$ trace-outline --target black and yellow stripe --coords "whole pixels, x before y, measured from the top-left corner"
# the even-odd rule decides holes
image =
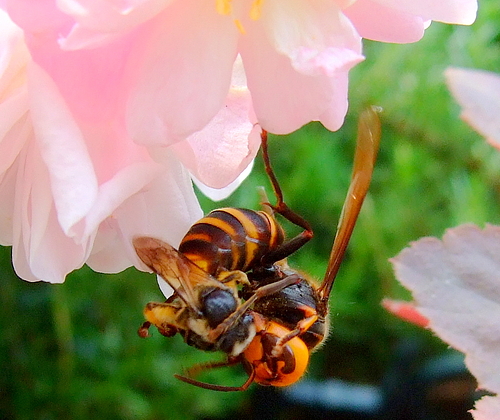
[[[283,230],[273,217],[262,211],[234,208],[221,208],[213,211],[193,225],[182,240],[178,250],[205,271],[215,276],[221,270],[235,270],[248,271],[258,264],[264,255],[280,246],[284,240],[284,234]]]

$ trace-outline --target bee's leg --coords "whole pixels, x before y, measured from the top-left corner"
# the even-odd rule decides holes
[[[281,355],[286,344],[288,342],[293,338],[297,336],[301,335],[309,330],[314,323],[318,320],[318,315],[317,311],[313,308],[306,305],[301,305],[296,308],[303,311],[305,316],[302,320],[297,323],[295,328],[287,334],[279,339],[275,345],[272,351],[272,357],[278,357]]]
[[[152,335],[149,332],[149,328],[151,327],[151,323],[149,321],[145,321],[138,330],[138,335],[142,338],[146,338],[150,336]]]
[[[138,332],[141,337],[146,337],[149,335],[148,330],[151,325],[155,326],[161,334],[167,337],[172,337],[179,331],[176,325],[180,312],[184,309],[169,303],[149,302],[144,309],[144,315],[147,321],[142,325]]]
[[[233,271],[221,271],[216,275],[217,280],[223,283],[232,288],[235,288],[240,285],[249,285],[250,283],[246,274],[238,269]]]
[[[255,372],[253,368],[251,368],[248,378],[243,385],[237,387],[217,385],[205,383],[194,379],[192,377],[197,375],[202,372],[211,369],[231,366],[241,362],[241,357],[229,357],[226,361],[201,364],[196,365],[190,368],[185,371],[186,376],[178,375],[173,375],[178,379],[189,384],[202,388],[217,391],[229,392],[232,391],[244,391],[254,382]]]
[[[235,324],[240,317],[248,310],[249,310],[256,300],[265,296],[276,293],[287,287],[300,281],[301,279],[297,273],[292,275],[288,276],[283,279],[257,288],[252,296],[244,302],[241,306],[214,329],[210,331],[208,337],[213,342]]]
[[[261,133],[262,150],[265,169],[273,188],[277,201],[274,206],[267,202],[263,203],[264,209],[267,213],[266,207],[281,215],[294,224],[305,230],[280,246],[275,250],[267,254],[263,257],[262,262],[270,264],[285,258],[299,249],[313,237],[313,231],[308,221],[290,209],[284,201],[282,190],[271,166],[268,152],[267,137],[267,132],[263,129]]]

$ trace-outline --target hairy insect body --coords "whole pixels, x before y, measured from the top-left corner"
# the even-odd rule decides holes
[[[303,332],[299,335],[310,351],[317,349],[329,334],[328,307],[320,298],[313,281],[303,274],[277,264],[270,270],[259,270],[249,274],[250,286],[244,286],[242,295],[244,299],[251,295],[256,288],[266,284],[272,283],[294,274],[299,275],[299,281],[271,295],[258,299],[253,306],[253,310],[284,326],[291,331],[303,325]]]
[[[215,351],[220,350],[230,355],[238,355],[255,336],[255,327],[251,316],[234,316],[241,304],[241,300],[238,296],[236,285],[239,280],[231,279],[234,284],[226,285],[207,273],[170,245],[160,240],[146,237],[134,238],[134,245],[140,258],[152,269],[170,284],[176,292],[165,302],[151,302],[146,305],[144,314],[147,321],[138,332],[142,336],[147,336],[150,325],[156,326],[160,333],[165,336],[170,337],[178,333],[182,335],[185,341],[190,345],[206,351]],[[246,277],[234,276],[247,282]],[[228,322],[228,327],[224,327],[224,321]]]
[[[179,248],[180,252],[206,272],[217,278],[221,272],[238,270],[245,272],[259,264],[263,256],[280,246],[284,240],[284,231],[272,216],[262,211],[234,208],[223,208],[211,212],[193,225],[182,240]]]
[[[182,240],[178,252],[172,248],[169,259],[174,260],[187,259],[198,266],[209,277],[216,279],[221,283],[210,287],[202,281],[193,290],[198,311],[187,308],[183,301],[176,293],[166,307],[152,302],[145,308],[145,315],[148,322],[156,326],[163,324],[159,329],[162,334],[168,336],[180,333],[188,345],[207,351],[222,351],[231,356],[239,356],[256,335],[252,312],[246,312],[236,319],[229,329],[217,336],[212,332],[241,306],[242,301],[237,294],[238,286],[249,282],[244,272],[259,264],[262,257],[282,244],[284,240],[284,231],[272,216],[265,212],[234,208],[223,208],[211,212],[193,225]],[[162,243],[163,247],[170,246]]]
[[[311,239],[313,235],[310,224],[284,204],[280,187],[270,165],[267,150],[267,133],[262,131],[262,144],[265,167],[277,199],[275,207],[267,203],[266,207],[304,230],[290,240],[284,240],[284,233],[271,212],[232,208],[225,208],[213,211],[192,226],[181,242],[178,250],[157,239],[143,237],[134,239],[134,245],[141,260],[168,283],[176,291],[165,303],[149,303],[144,311],[147,322],[139,329],[140,336],[147,336],[149,327],[154,324],[165,337],[180,333],[188,345],[207,351],[222,350],[227,356],[225,361],[192,366],[184,376],[174,375],[180,380],[203,388],[221,391],[243,391],[254,382],[264,385],[287,386],[299,380],[307,369],[310,353],[319,347],[328,334],[328,301],[330,293],[370,183],[380,138],[380,123],[375,109],[367,109],[360,119],[352,180],[343,208],[323,281],[318,286],[305,275],[288,267],[285,260]],[[248,372],[248,379],[243,385],[235,387],[204,383],[193,378],[203,370],[233,365],[240,362]]]

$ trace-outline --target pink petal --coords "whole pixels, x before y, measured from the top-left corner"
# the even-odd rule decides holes
[[[75,118],[104,124],[125,113],[130,136],[138,143],[148,145],[167,145],[180,140],[201,129],[209,122],[222,106],[228,90],[232,66],[236,55],[237,29],[231,19],[217,14],[214,5],[193,0],[188,0],[181,2],[176,2],[143,24],[132,28],[118,37],[116,33],[112,34],[113,41],[90,50],[64,51],[60,49],[61,35],[76,27],[70,17],[50,8],[59,18],[47,19],[52,25],[30,26],[32,22],[24,16],[18,17],[29,35],[31,30],[34,36],[27,37],[34,60],[47,72],[57,85]]]
[[[16,160],[26,144],[30,139],[32,135],[32,126],[27,111],[28,106],[26,90],[21,88],[19,94],[14,94],[0,104],[0,125],[3,129],[0,133],[0,243],[3,245],[13,244],[12,222],[16,192],[17,172]]]
[[[108,44],[119,40],[123,34],[112,32],[112,33],[96,31],[85,28],[78,24],[75,24],[67,36],[63,38],[58,38],[58,43],[62,50],[70,51],[74,50],[89,49],[104,47]]]
[[[233,66],[232,85],[224,106],[206,128],[190,137],[187,142],[182,142],[174,145],[173,149],[186,166],[190,169],[193,180],[202,193],[213,200],[218,201],[228,197],[250,173],[253,166],[253,158],[258,151],[260,144],[259,132],[255,125],[256,121],[249,92],[246,85],[246,78],[241,57],[238,56]],[[221,188],[214,188],[208,185],[220,186],[227,185]],[[213,169],[206,171],[206,165]],[[240,169],[247,163],[246,169]]]
[[[500,148],[500,121],[498,117],[500,113],[500,75],[488,71],[454,68],[450,67],[445,71],[445,75],[448,86],[454,97],[462,107],[461,117],[480,133],[485,136],[490,143],[495,147]]]
[[[251,162],[240,174],[236,179],[224,188],[212,188],[203,183],[192,176],[193,181],[194,183],[202,193],[213,201],[219,201],[223,200],[231,195],[241,184],[250,174],[253,168],[254,161]]]
[[[8,15],[4,11],[0,9],[0,89],[3,99],[7,97],[10,91],[20,88],[24,80],[22,76],[24,73],[24,67],[30,58],[28,50],[24,43],[23,33],[20,28],[13,23]]]
[[[6,0],[6,10],[9,14],[12,20],[26,32],[28,36],[37,34],[39,36],[44,32],[53,30],[53,28],[59,28],[59,33],[63,33],[70,28],[73,23],[72,19],[59,10],[54,0]]]
[[[332,104],[341,109],[347,109],[347,102],[345,94],[348,88],[341,83],[338,87],[335,79],[324,76],[311,77],[298,72],[293,68],[289,59],[282,55],[277,55],[271,45],[263,43],[243,43],[242,55],[248,79],[248,85],[251,92],[256,115],[261,126],[270,132],[277,134],[286,134],[294,131],[313,120],[321,120],[322,115],[331,109]],[[330,129],[338,129],[339,127],[324,124]],[[342,122],[345,114],[340,114],[339,117]]]
[[[351,20],[359,33],[364,38],[385,42],[402,43],[416,42],[423,37],[425,26],[425,21],[420,17],[405,11],[386,6],[374,0],[358,0],[343,11],[346,16]]]
[[[78,2],[73,0],[59,0],[61,10],[72,16],[75,22],[70,31],[58,40],[60,45],[64,50],[71,50],[100,47],[114,41],[148,20],[153,18],[164,9],[173,0],[120,1],[114,2],[106,2],[90,0],[83,0]]]
[[[96,31],[107,33],[119,32],[123,32],[132,28],[152,18],[166,7],[173,0],[142,0],[138,1],[128,0],[107,1],[83,0],[58,0],[57,3],[60,10],[69,15],[82,27]]]
[[[439,1],[431,0],[422,0],[418,1],[410,0],[376,0],[382,5],[419,16],[423,19],[443,22],[468,25],[473,23],[476,17],[477,9],[477,0],[443,0]]]
[[[332,130],[338,129],[342,123],[347,107],[347,80],[346,69],[358,62],[361,56],[361,39],[352,26],[333,3],[322,3],[322,8],[316,9],[308,2],[271,2],[263,3],[269,8],[260,20],[248,26],[247,35],[240,40],[241,51],[255,110],[259,123],[268,131],[278,134],[284,134],[294,131],[310,121],[319,120],[328,128]],[[289,8],[287,4],[292,4],[295,8]]]
[[[174,289],[161,277],[157,275],[157,280],[159,287],[161,291],[167,300],[174,292]]]
[[[17,179],[15,194],[13,217],[13,264],[18,275],[26,280],[33,281],[41,280],[56,283],[62,283],[66,275],[74,269],[82,266],[90,250],[86,245],[76,245],[73,240],[64,234],[57,219],[55,208],[51,196],[49,176],[41,158],[35,147],[27,147],[20,156],[16,163]]]
[[[350,49],[330,47],[320,51],[306,47],[299,47],[294,53],[292,60],[294,64],[294,68],[301,73],[313,75],[320,75],[324,74],[330,77],[335,76],[336,72],[341,71],[347,71],[358,63],[364,60],[364,57]]]
[[[32,99],[32,113],[37,139],[41,146],[41,151],[51,175],[51,183],[59,219],[65,232],[79,241],[85,241],[103,220],[130,195],[136,193],[158,173],[159,166],[150,160],[145,150],[132,143],[122,128],[108,124],[103,127],[89,125],[75,120],[50,78],[41,69],[34,67],[35,71],[30,72],[30,91]],[[52,103],[51,107],[44,106],[48,100]],[[85,131],[81,132],[80,127],[84,127]],[[81,222],[85,216],[85,223]]]
[[[15,162],[25,144],[32,134],[32,129],[28,115],[28,99],[26,87],[23,83],[25,79],[25,68],[29,55],[23,41],[22,31],[15,25],[4,11],[0,9],[0,96],[1,100],[0,105],[0,244],[11,245],[13,240],[12,223],[12,216],[14,209],[14,200],[16,188],[16,173]]]
[[[91,235],[108,216],[112,215],[116,218],[115,213],[121,204],[127,199],[140,191],[160,175],[163,169],[160,165],[153,162],[139,162],[134,164],[130,164],[114,175],[112,179],[100,185],[99,189],[92,207],[85,216],[85,230],[81,237],[85,238]]]
[[[158,238],[177,247],[182,238],[193,223],[201,218],[203,214],[194,193],[189,175],[183,167],[172,155],[167,149],[157,156],[163,168],[168,168],[152,180],[150,184],[139,192],[130,196],[113,212],[113,216],[105,220],[99,227],[94,247],[87,263],[96,271],[109,272],[117,272],[133,264],[140,269],[144,269],[137,256],[132,246],[132,237],[137,236],[148,236]]]
[[[98,49],[69,52],[61,50],[57,41],[58,33],[63,28],[57,26],[48,28],[43,32],[34,36],[27,31],[26,38],[29,42],[30,51],[37,64],[42,68],[57,87],[58,94],[63,98],[68,111],[79,124],[83,123],[92,125],[101,124],[109,130],[113,127],[111,123],[119,118],[123,121],[124,106],[123,101],[130,89],[131,81],[127,69],[130,62],[129,53],[134,44],[134,37],[123,37],[118,41],[110,45]]]
[[[30,69],[29,76],[29,88],[31,100],[31,112],[37,140],[41,154],[50,172],[51,185],[59,220],[64,231],[69,235],[72,227],[87,214],[95,200],[98,187],[93,165],[87,149],[83,135],[76,122],[68,109],[55,84],[41,68],[33,64]],[[47,106],[48,102],[52,106]]]
[[[190,136],[187,141],[175,144],[172,147],[176,154],[196,178],[204,184],[213,188],[223,188],[235,181],[242,172],[250,163],[258,152],[260,145],[260,127],[251,123],[250,116],[252,112],[251,99],[247,89],[232,89],[226,101],[226,104],[204,129]]]
[[[333,93],[330,99],[330,103],[326,106],[324,111],[320,115],[318,119],[327,129],[334,131],[338,130],[343,124],[345,115],[346,115],[348,107],[348,71],[339,71],[335,76],[329,79],[329,83],[333,91]]]
[[[493,392],[500,392],[500,323],[500,283],[497,276],[500,271],[500,227],[488,225],[484,230],[472,225],[463,225],[446,232],[442,241],[435,238],[423,238],[411,245],[392,260],[397,277],[403,285],[411,290],[419,312],[430,320],[430,327],[444,340],[452,346],[466,354],[466,365],[474,376],[478,379],[479,385]]]
[[[113,45],[90,51],[63,52],[57,47],[57,28],[40,25],[40,36],[31,38],[31,49],[40,64],[27,62],[30,58],[18,30],[2,11],[0,19],[5,18],[9,24],[0,28],[5,55],[0,55],[0,94],[3,99],[0,105],[2,128],[0,140],[0,242],[13,245],[13,262],[18,275],[30,281],[62,282],[67,274],[87,261],[107,272],[116,272],[139,262],[131,244],[131,238],[139,233],[160,237],[170,242],[179,242],[189,226],[202,215],[188,173],[167,149],[156,153],[154,162],[147,150],[133,142],[125,129],[123,100],[130,82],[134,76],[125,70],[129,59],[126,53],[133,46],[125,36]],[[26,16],[24,23],[37,25]],[[107,60],[114,65],[106,69]]]
[[[12,215],[14,214],[17,174],[17,166],[11,165],[5,172],[0,173],[0,245],[11,245],[13,242],[13,231],[12,227],[13,219]]]
[[[0,103],[0,175],[12,165],[25,143],[30,133],[31,128],[31,124],[26,124],[27,117],[28,101],[27,94],[25,89],[19,89],[19,91],[9,96],[4,102]]]
[[[338,7],[332,2],[317,2],[313,4],[299,0],[277,0],[265,3],[262,21],[263,28],[261,29],[279,53],[288,56],[292,61],[292,65],[300,72],[312,75],[324,74],[330,76],[340,69],[347,70],[363,59],[361,52],[361,38],[349,20],[343,15]],[[254,44],[258,42],[257,38],[253,40]]]
[[[153,20],[148,22],[147,33],[141,41],[141,48],[135,61],[135,69],[140,78],[132,91],[127,111],[127,124],[132,137],[136,142],[146,145],[167,145],[184,139],[193,133],[200,130],[210,121],[223,105],[229,88],[233,64],[236,57],[237,28],[231,20],[216,13],[214,6],[211,2],[201,2],[193,0],[177,1]]]

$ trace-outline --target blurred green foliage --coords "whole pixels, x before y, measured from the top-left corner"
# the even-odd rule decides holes
[[[327,344],[314,355],[309,375],[320,378],[333,376],[361,383],[378,384],[391,361],[394,344],[409,337],[419,337],[429,355],[444,350],[445,346],[427,332],[397,320],[379,307],[382,297],[410,298],[395,280],[388,258],[395,255],[410,242],[424,236],[442,236],[445,229],[463,223],[500,223],[498,195],[500,188],[500,154],[458,118],[459,109],[445,87],[443,72],[448,65],[500,70],[500,13],[495,0],[481,1],[477,22],[469,28],[433,23],[422,41],[409,45],[394,45],[365,42],[366,60],[350,73],[350,111],[342,130],[332,134],[315,122],[286,137],[271,137],[271,158],[289,205],[311,222],[316,234],[314,240],[290,259],[292,264],[320,279],[323,275],[342,204],[349,184],[358,112],[368,103],[383,106],[383,141],[371,188],[333,291],[331,302],[332,333]],[[64,285],[30,284],[17,279],[11,268],[9,247],[0,250],[2,286],[0,297],[0,363],[3,373],[0,377],[0,419],[32,420],[104,418],[109,419],[166,419],[215,418],[246,406],[252,391],[231,395],[198,389],[175,380],[172,375],[193,364],[223,357],[215,354],[205,354],[184,344],[180,338],[166,339],[157,333],[144,341],[135,333],[142,320],[142,308],[147,301],[162,299],[153,276],[130,269],[117,275],[102,275],[85,268],[71,274]],[[257,185],[269,186],[259,158],[252,174],[233,195],[221,204],[200,197],[205,211],[222,206],[258,208]],[[204,379],[224,384],[241,384],[246,376],[239,369],[226,369],[205,375]]]

